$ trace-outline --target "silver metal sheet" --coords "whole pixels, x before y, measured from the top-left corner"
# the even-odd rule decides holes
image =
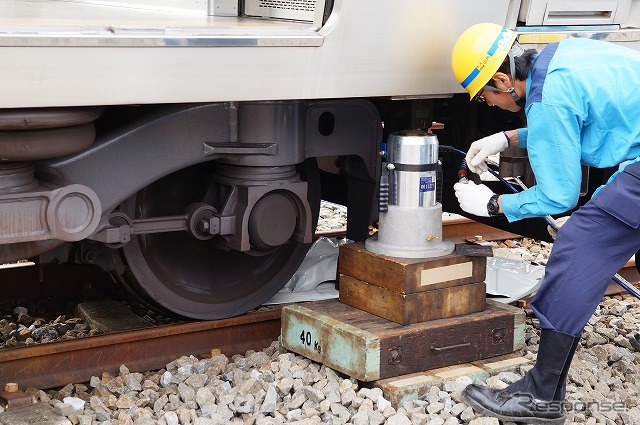
[[[456,0],[449,2],[426,2],[422,0],[407,0],[390,8],[388,0],[335,0],[332,14],[319,30],[313,24],[281,20],[207,16],[207,11],[173,11],[101,6],[96,3],[54,0],[0,0],[0,54],[3,59],[3,77],[0,81],[0,107],[21,107],[131,104],[374,97],[383,96],[439,96],[462,92],[450,69],[450,52],[457,36],[470,25],[482,21],[504,22],[510,0],[488,0],[481,5],[473,0]],[[460,8],[474,13],[459,15]]]
[[[0,0],[0,46],[17,47],[204,47],[261,46],[321,46],[323,38],[312,25],[307,24],[260,19],[208,16],[206,10],[179,9],[166,7],[160,8],[126,7],[117,2],[90,2],[46,1],[36,2],[25,0]]]

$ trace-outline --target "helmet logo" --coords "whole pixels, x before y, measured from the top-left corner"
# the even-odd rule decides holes
[[[481,71],[498,49],[499,50],[505,51],[509,49],[512,40],[511,31],[505,28],[503,28],[494,42],[490,47],[487,52],[487,53],[476,67],[478,71]]]
[[[500,34],[498,44],[498,48],[503,51],[509,49],[512,38],[510,34],[510,31],[506,29],[503,29]]]
[[[494,42],[489,48],[487,54],[492,57],[498,49],[504,51],[509,50],[512,39],[511,31],[505,28],[503,28]]]

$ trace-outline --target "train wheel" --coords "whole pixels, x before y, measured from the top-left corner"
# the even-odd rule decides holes
[[[299,267],[311,245],[290,240],[284,244],[262,255],[253,255],[226,248],[213,240],[199,240],[184,232],[169,232],[134,236],[121,250],[125,265],[125,273],[115,275],[116,279],[151,305],[159,306],[171,313],[195,319],[210,320],[237,316],[259,306],[269,299],[283,287]],[[209,186],[208,177],[211,169],[209,164],[201,164],[172,174],[145,188],[125,202],[121,209],[131,217],[142,218],[180,214],[191,203],[201,201]],[[315,159],[304,162],[298,170],[302,179],[308,182],[307,198],[311,208],[311,222],[314,230],[317,222],[320,205],[320,192],[319,173]]]

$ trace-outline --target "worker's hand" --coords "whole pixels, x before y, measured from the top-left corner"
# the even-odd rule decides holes
[[[488,170],[485,161],[488,156],[496,154],[505,150],[509,144],[508,138],[504,132],[499,132],[478,140],[472,143],[466,155],[466,161],[468,169],[474,173],[479,174]]]
[[[563,226],[570,217],[571,216],[564,216],[557,219],[555,219],[557,230],[554,230],[551,226],[547,225],[547,229],[550,235],[552,236],[553,240],[555,240],[557,235],[557,231]]]
[[[459,202],[460,206],[464,211],[478,216],[489,217],[487,206],[490,199],[493,194],[492,190],[483,184],[478,185],[471,181],[467,183],[456,183],[454,186],[455,194]]]

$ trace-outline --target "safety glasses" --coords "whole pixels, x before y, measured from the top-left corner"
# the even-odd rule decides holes
[[[507,89],[509,90],[500,90],[494,87],[487,85],[485,85],[479,92],[479,94],[473,99],[476,101],[480,103],[486,103],[486,99],[484,95],[483,96],[483,91],[486,90],[496,92],[504,92],[509,93],[513,91],[515,89],[511,88]]]

